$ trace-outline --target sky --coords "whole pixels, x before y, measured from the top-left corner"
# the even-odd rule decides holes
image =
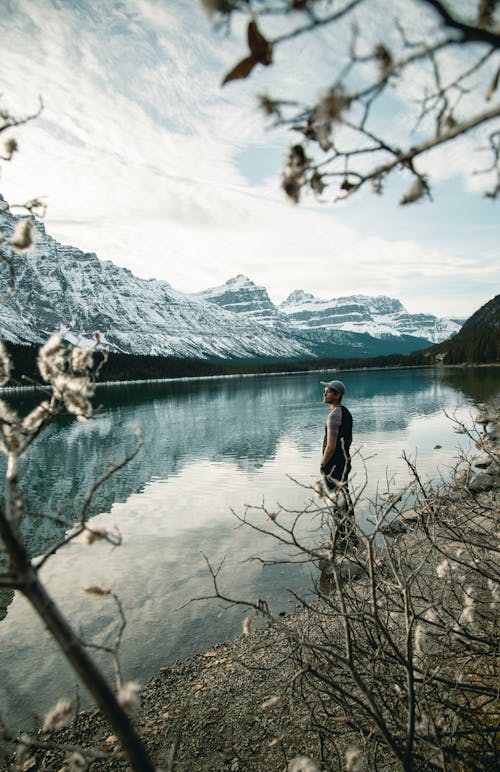
[[[433,173],[433,200],[400,207],[401,181],[393,180],[381,198],[364,191],[339,204],[307,196],[298,207],[286,199],[279,182],[287,147],[298,137],[285,129],[271,130],[256,106],[257,93],[305,96],[311,101],[324,92],[336,67],[335,47],[326,29],[277,47],[272,68],[257,66],[249,79],[221,85],[222,78],[246,52],[244,19],[234,18],[230,30],[215,27],[196,0],[4,0],[0,21],[1,70],[0,75],[0,106],[21,116],[35,111],[40,94],[45,106],[39,118],[8,133],[18,140],[20,151],[1,167],[0,191],[11,205],[44,195],[48,207],[44,225],[51,236],[127,268],[140,277],[162,279],[181,292],[196,292],[219,285],[241,272],[265,288],[276,305],[298,288],[324,299],[355,294],[396,296],[410,312],[465,318],[499,292],[499,204],[482,198],[484,179],[462,173],[476,162],[476,152],[467,138],[428,157],[421,169]],[[395,132],[408,124],[400,94],[394,92],[382,118]],[[410,0],[391,0],[391,9],[415,28],[424,23]],[[380,0],[370,0],[370,29],[376,36],[387,18],[374,7]],[[263,19],[261,27],[270,38],[280,30],[276,21]],[[412,101],[415,79],[405,84],[405,99]],[[301,22],[299,13],[290,24]]]

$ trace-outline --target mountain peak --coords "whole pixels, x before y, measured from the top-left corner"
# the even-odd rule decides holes
[[[250,278],[245,275],[240,273],[234,277],[229,278],[226,283],[228,285],[245,285],[256,286],[254,282]]]
[[[288,297],[280,304],[280,309],[290,305],[295,305],[301,303],[314,301],[315,297],[310,293],[305,292],[304,290],[297,289],[292,291]]]

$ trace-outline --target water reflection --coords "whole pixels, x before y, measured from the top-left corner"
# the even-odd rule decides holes
[[[114,502],[125,502],[131,494],[140,491],[150,479],[165,479],[177,474],[186,466],[194,465],[201,471],[208,462],[231,460],[241,471],[258,470],[269,460],[275,458],[278,444],[285,437],[303,454],[312,456],[320,446],[325,409],[321,402],[320,375],[309,375],[181,382],[100,389],[96,401],[102,406],[94,420],[84,424],[62,419],[44,434],[35,447],[31,448],[21,467],[29,509],[33,512],[55,513],[61,511],[70,521],[77,516],[87,492],[108,463],[120,460],[134,448],[133,426],[139,426],[145,441],[139,456],[97,490],[89,514],[109,511]],[[415,416],[431,415],[446,406],[453,409],[453,394],[462,394],[446,386],[440,374],[433,371],[398,371],[345,374],[348,385],[348,403],[354,416],[356,435],[385,434],[406,429]],[[39,518],[24,523],[24,532],[33,554],[43,551],[53,537],[56,526]],[[28,398],[24,396],[20,410],[29,410]]]
[[[121,657],[126,675],[143,681],[162,665],[201,650],[236,633],[241,623],[241,610],[222,614],[211,604],[195,604],[176,611],[191,598],[209,593],[209,579],[202,550],[216,563],[226,555],[225,584],[237,597],[268,597],[278,611],[291,608],[287,588],[300,589],[309,584],[309,569],[279,566],[264,570],[258,565],[241,562],[251,555],[278,555],[276,544],[248,529],[237,529],[229,511],[266,499],[266,503],[297,507],[309,499],[309,492],[292,484],[287,475],[308,484],[316,480],[326,411],[319,382],[326,374],[169,383],[99,389],[97,401],[103,405],[95,420],[82,424],[62,419],[47,432],[23,462],[22,475],[30,508],[36,512],[56,513],[63,507],[68,518],[75,518],[85,494],[108,462],[119,460],[135,445],[131,427],[139,424],[145,440],[141,454],[97,491],[91,510],[97,524],[119,527],[125,543],[116,551],[103,544],[87,549],[75,542],[57,554],[43,569],[43,577],[75,625],[81,624],[87,638],[111,636],[115,622],[111,607],[81,593],[82,585],[99,581],[114,588],[126,609],[128,624]],[[386,474],[405,476],[400,451],[417,452],[421,469],[430,476],[450,465],[458,440],[441,410],[470,412],[471,401],[436,370],[345,374],[349,405],[355,421],[355,442],[370,459],[367,464],[372,492]],[[34,711],[42,711],[62,694],[71,695],[73,679],[46,633],[20,596],[16,595],[0,628],[0,708],[17,726],[30,720]],[[32,517],[23,524],[32,554],[39,554],[54,539],[55,525]],[[29,410],[30,396],[23,395],[19,410]],[[354,460],[353,475],[364,474],[359,460]],[[18,673],[14,676],[11,665],[15,659]],[[31,697],[41,695],[35,707]]]

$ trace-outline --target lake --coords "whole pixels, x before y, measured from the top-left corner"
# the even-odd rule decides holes
[[[238,525],[231,509],[242,515],[248,505],[255,520],[266,527],[273,525],[258,508],[299,510],[309,505],[318,470],[327,407],[323,405],[321,381],[334,376],[322,373],[192,380],[99,388],[94,403],[100,406],[93,420],[83,423],[61,418],[44,434],[22,462],[22,480],[30,512],[62,515],[69,523],[76,518],[87,491],[110,464],[120,460],[135,447],[134,427],[139,426],[145,443],[138,455],[98,490],[89,509],[93,525],[119,529],[123,542],[119,549],[102,542],[86,547],[74,540],[46,563],[41,574],[49,589],[85,640],[112,642],[118,622],[112,599],[91,596],[81,591],[84,585],[99,583],[112,588],[121,600],[128,621],[120,649],[124,677],[144,682],[161,667],[204,650],[239,633],[245,612],[240,608],[225,610],[215,601],[188,602],[193,598],[210,594],[212,587],[203,552],[214,566],[226,558],[220,577],[221,588],[237,598],[266,598],[275,612],[289,612],[296,604],[287,590],[308,591],[315,567],[281,564],[265,567],[247,558],[286,558],[274,539]],[[403,450],[415,461],[424,479],[449,478],[459,448],[467,447],[467,437],[456,433],[445,411],[470,424],[475,400],[489,399],[499,389],[498,368],[445,368],[428,370],[363,371],[341,373],[347,389],[344,400],[354,417],[353,485],[366,485],[365,496],[370,500],[389,485],[403,488],[409,476],[401,457]],[[61,696],[75,696],[75,680],[52,641],[21,595],[16,594],[0,624],[0,712],[13,730],[28,726]],[[26,518],[22,529],[33,556],[41,554],[65,529],[40,517]],[[21,413],[33,407],[33,393],[3,394]],[[355,510],[362,528],[370,529],[369,502]],[[113,670],[103,654],[97,656],[109,673]]]

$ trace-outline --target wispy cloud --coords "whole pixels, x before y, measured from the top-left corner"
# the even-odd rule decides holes
[[[245,53],[242,22],[236,23],[229,38],[213,32],[195,0],[169,4],[147,0],[106,1],[98,4],[80,0],[65,4],[36,0],[12,0],[0,34],[3,53],[0,90],[7,105],[18,112],[30,112],[41,94],[46,105],[41,118],[16,132],[22,149],[13,163],[4,165],[0,185],[3,193],[12,203],[45,193],[49,204],[46,227],[52,236],[125,266],[141,276],[163,278],[182,291],[198,291],[241,272],[267,287],[276,302],[298,287],[325,297],[351,293],[394,294],[415,310],[449,313],[446,299],[430,291],[439,280],[463,287],[463,314],[468,314],[487,299],[484,275],[492,286],[492,264],[479,262],[480,248],[471,240],[468,260],[457,222],[456,242],[434,248],[421,236],[431,204],[423,204],[416,215],[397,208],[395,195],[388,196],[379,228],[366,226],[375,205],[366,196],[341,207],[321,207],[312,201],[297,209],[283,199],[275,174],[282,160],[281,135],[269,135],[255,108],[255,93],[271,90],[277,77],[285,93],[294,86],[305,95],[311,82],[326,83],[331,66],[327,48],[309,38],[278,50],[275,68],[257,68],[249,81],[220,88],[221,76]],[[465,139],[452,154],[433,162],[444,179],[461,168],[467,148]],[[267,149],[252,166],[261,146]],[[400,236],[406,222],[408,235]],[[390,227],[391,217],[399,227]]]

